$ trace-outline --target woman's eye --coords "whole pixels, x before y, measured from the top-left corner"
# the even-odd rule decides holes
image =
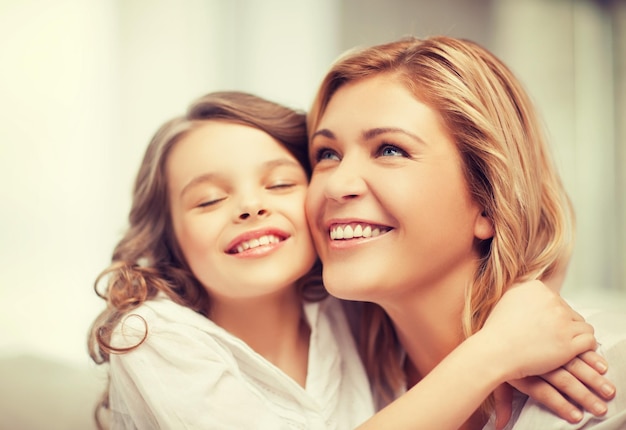
[[[404,157],[408,156],[407,152],[394,145],[386,144],[384,144],[379,148],[378,153],[380,156],[389,157]]]
[[[338,162],[339,158],[338,154],[334,151],[330,149],[326,148],[320,148],[316,153],[315,161],[320,162],[318,161],[327,160],[334,160]]]

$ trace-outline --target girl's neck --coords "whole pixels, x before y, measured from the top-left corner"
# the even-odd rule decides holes
[[[307,372],[310,328],[304,320],[302,301],[293,289],[286,292],[270,296],[245,299],[213,300],[210,317],[214,322],[232,334],[245,342],[255,351],[279,368],[302,386],[305,386]]]

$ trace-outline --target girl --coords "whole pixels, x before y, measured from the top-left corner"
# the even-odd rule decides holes
[[[337,302],[323,301],[325,293],[319,281],[319,267],[304,215],[304,201],[308,178],[304,115],[253,96],[235,92],[209,94],[191,105],[186,115],[169,121],[158,130],[146,152],[137,177],[128,231],[113,252],[113,264],[100,276],[109,278],[103,294],[109,304],[94,324],[91,339],[91,356],[97,361],[110,361],[110,402],[114,428],[227,428],[300,426],[314,428],[355,426],[373,413],[363,368],[344,364],[360,362]]]
[[[573,234],[573,217],[570,203],[551,159],[530,101],[514,76],[498,59],[475,43],[443,37],[422,40],[411,38],[355,52],[338,61],[323,80],[309,116],[310,149],[313,171],[307,199],[307,212],[316,246],[324,266],[322,279],[330,293],[342,298],[377,303],[364,305],[363,354],[365,365],[381,398],[391,398],[425,378],[464,339],[480,330],[511,283],[552,276],[563,271],[561,263],[568,260]],[[623,391],[606,408],[600,400],[578,392],[571,397],[577,402],[598,402],[584,418],[573,408],[569,420],[580,428],[599,423],[597,428],[626,428],[626,408]],[[519,428],[573,428],[530,401],[521,413]],[[619,384],[624,384],[626,344],[623,334],[600,342]],[[487,424],[491,410],[489,405],[467,414],[463,429],[480,429]],[[385,425],[416,422],[415,416],[378,414]],[[563,369],[544,376],[558,388],[563,380]],[[615,394],[614,386],[599,387],[598,394],[609,400]],[[508,344],[516,336],[504,332],[501,342]],[[456,428],[456,424],[446,420],[436,428]],[[518,398],[514,416],[518,416],[524,399]],[[539,345],[528,345],[538,354],[544,353]],[[564,368],[569,370],[582,363],[574,361]]]
[[[108,306],[93,324],[89,345],[91,357],[98,363],[110,362],[110,389],[102,405],[110,409],[113,428],[261,428],[352,429],[367,420],[374,412],[370,388],[339,301],[327,296],[320,279],[320,269],[305,217],[304,202],[310,173],[304,115],[248,94],[225,92],[210,94],[194,102],[184,116],[169,121],[158,130],[147,149],[137,177],[127,232],[114,250],[112,265],[98,278],[107,282],[100,292]],[[473,407],[496,386],[508,379],[546,372],[595,345],[590,326],[539,283],[514,290],[500,305],[503,312],[441,364],[441,376],[424,383],[425,391],[446,385],[453,407],[457,398]],[[512,356],[496,344],[504,328],[517,334]],[[527,345],[551,345],[558,341],[562,347],[537,357]],[[422,412],[438,421],[438,414],[448,415],[447,402],[437,410]],[[476,363],[469,374],[465,369],[466,362]],[[523,314],[533,308],[538,317]]]

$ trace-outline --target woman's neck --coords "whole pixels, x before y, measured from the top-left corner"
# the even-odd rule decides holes
[[[210,316],[213,321],[232,334],[245,342],[255,351],[275,365],[301,385],[305,386],[308,363],[310,328],[304,320],[302,302],[294,289],[284,293],[263,297],[256,297],[251,299],[221,300],[213,300]]]
[[[407,380],[408,385],[411,386],[428,373],[448,354],[463,340],[461,323],[464,295],[463,287],[458,289],[434,290],[425,291],[408,298],[403,298],[402,302],[397,306],[390,304],[383,306],[391,318],[399,340],[414,370],[414,374],[417,380]]]
[[[452,279],[447,279],[445,285],[423,289],[416,289],[402,297],[398,297],[381,304],[391,319],[401,344],[407,355],[407,359],[404,370],[408,389],[416,384],[435,367],[453,350],[463,341],[462,316],[465,299],[465,291],[469,276],[459,276]],[[482,429],[488,418],[478,409],[459,430],[467,430]]]

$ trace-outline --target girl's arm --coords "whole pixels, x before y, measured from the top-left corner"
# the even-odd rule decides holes
[[[534,375],[542,375],[562,366],[584,352],[595,349],[596,344],[592,328],[556,294],[539,281],[532,281],[510,289],[497,304],[482,329],[461,344],[416,385],[361,426],[361,430],[380,428],[417,429],[429,428],[456,429],[465,422],[491,392],[506,381],[519,379]],[[577,422],[583,416],[572,404],[564,418],[571,422]],[[606,367],[606,362],[597,354],[592,358]],[[602,384],[610,383],[603,378]]]

